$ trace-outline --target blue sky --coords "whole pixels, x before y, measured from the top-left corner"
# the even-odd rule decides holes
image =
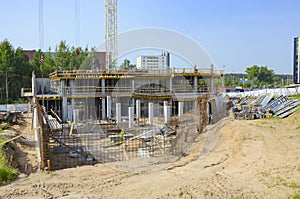
[[[255,64],[267,66],[279,74],[292,74],[293,46],[293,38],[300,35],[300,28],[299,24],[300,18],[299,10],[300,6],[300,1],[294,0],[243,0],[185,0],[118,0],[118,33],[138,28],[147,27],[155,27],[171,29],[182,33],[198,42],[208,53],[218,67],[223,69],[224,64],[226,73],[236,72],[244,72],[245,68]],[[39,0],[0,0],[0,16],[1,20],[0,41],[7,39],[16,47],[21,47],[25,49],[37,49],[41,47],[39,43]],[[49,45],[52,49],[62,40],[66,40],[69,45],[76,45],[75,0],[54,0],[44,1],[44,48],[48,49]],[[105,30],[104,23],[104,0],[77,0],[80,4],[79,23],[79,45],[91,47],[97,46],[103,42]]]

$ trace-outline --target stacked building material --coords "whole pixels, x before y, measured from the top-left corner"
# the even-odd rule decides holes
[[[247,96],[241,99],[232,109],[233,114],[235,119],[243,119],[247,120],[263,118],[267,115],[265,114],[270,114],[275,115],[281,118],[287,117],[288,116],[294,112],[299,109],[300,101],[298,100],[293,100],[286,96],[282,95],[274,99],[274,95],[262,95],[255,97],[251,96]]]

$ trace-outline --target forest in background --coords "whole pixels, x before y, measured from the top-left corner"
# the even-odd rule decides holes
[[[83,48],[79,47],[69,46],[65,41],[61,41],[56,47],[54,51],[50,48],[45,53],[38,49],[35,53],[32,61],[29,61],[29,57],[23,53],[23,49],[19,47],[15,49],[9,41],[5,40],[0,43],[0,104],[12,103],[16,103],[21,100],[21,88],[31,88],[31,83],[32,71],[35,71],[36,77],[48,77],[50,73],[59,70],[76,70],[80,69],[87,70],[98,68],[101,68],[101,66],[95,52],[95,48],[88,49],[88,47]],[[245,67],[245,74],[226,74],[217,81],[217,85],[232,86],[241,86],[253,89],[258,88],[281,87],[292,83],[292,76],[275,74],[274,71],[265,66],[259,66],[255,65],[250,67]],[[135,67],[127,58],[117,69],[131,69]]]

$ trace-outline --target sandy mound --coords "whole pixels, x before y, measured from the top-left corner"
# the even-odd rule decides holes
[[[249,121],[233,120],[229,117],[223,120],[214,126],[209,126],[206,132],[202,134],[191,150],[186,156],[166,167],[149,173],[134,174],[116,170],[105,165],[88,166],[51,172],[42,172],[34,173],[27,177],[20,178],[11,184],[0,188],[0,198],[287,198],[300,192],[300,125],[298,121],[300,111],[285,119],[265,119]]]

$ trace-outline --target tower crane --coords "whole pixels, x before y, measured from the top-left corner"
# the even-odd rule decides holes
[[[106,48],[106,69],[110,71],[116,69],[118,56],[117,47],[117,0],[105,0],[105,20],[106,18],[105,26],[106,32],[105,36]]]

